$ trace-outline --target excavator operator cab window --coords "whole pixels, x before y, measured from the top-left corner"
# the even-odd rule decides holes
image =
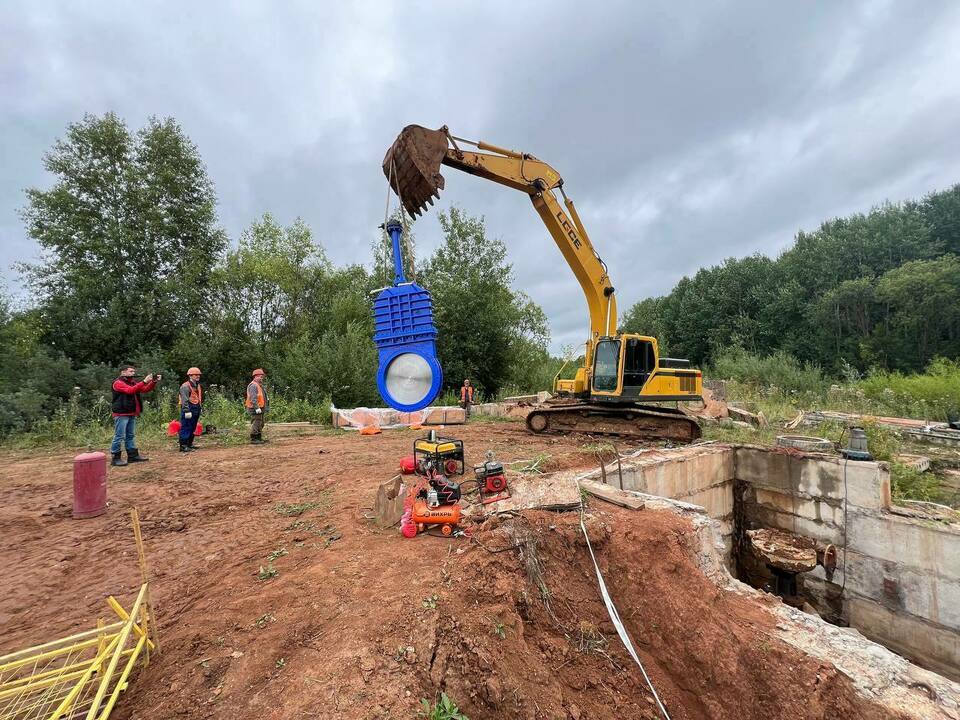
[[[624,374],[624,387],[642,387],[646,382],[650,374],[656,368],[656,355],[651,342],[634,338],[628,338],[625,343]]]
[[[618,380],[620,340],[605,340],[598,343],[596,347],[594,359],[593,387],[594,391],[611,392],[617,391]]]

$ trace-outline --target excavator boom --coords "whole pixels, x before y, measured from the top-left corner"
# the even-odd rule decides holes
[[[562,188],[563,182],[556,170],[531,155],[480,142],[474,143],[453,137],[445,126],[437,130],[412,125],[405,127],[385,155],[383,171],[407,212],[414,216],[422,214],[444,188],[444,178],[439,172],[443,164],[524,192],[528,195],[581,286],[587,302],[592,335],[587,350],[587,365],[592,358],[592,343],[602,336],[617,334],[617,311],[615,294],[605,265],[595,250],[583,227],[572,201],[566,198],[562,206],[552,191]],[[485,152],[464,151],[457,145],[457,141],[474,145]]]

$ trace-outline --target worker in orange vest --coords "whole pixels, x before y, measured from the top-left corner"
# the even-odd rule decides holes
[[[252,380],[247,387],[245,399],[245,406],[251,418],[251,424],[250,439],[251,443],[259,444],[265,442],[262,437],[262,432],[266,416],[269,409],[269,400],[263,385],[266,373],[261,369],[256,369],[252,375]]]
[[[464,379],[461,389],[461,394],[460,405],[465,411],[465,415],[468,419],[470,415],[470,408],[474,399],[474,388],[470,383],[469,379]]]
[[[194,447],[195,432],[202,409],[203,395],[203,389],[200,384],[201,372],[198,367],[191,367],[187,372],[188,379],[179,387],[180,423],[179,438],[179,452],[188,452],[198,448]]]

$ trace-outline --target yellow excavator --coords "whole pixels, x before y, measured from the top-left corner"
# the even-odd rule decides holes
[[[563,367],[554,380],[555,399],[532,410],[525,418],[531,432],[579,432],[689,442],[701,436],[698,422],[678,409],[648,403],[701,400],[702,374],[686,360],[660,357],[657,338],[618,332],[615,291],[605,265],[591,243],[572,201],[565,195],[562,177],[548,164],[531,155],[480,142],[474,142],[452,135],[445,125],[436,131],[415,124],[404,128],[384,157],[383,171],[405,210],[413,217],[425,211],[446,185],[440,170],[442,164],[526,193],[580,284],[589,307],[590,329],[582,362],[572,379],[561,379]],[[555,189],[563,196],[563,206],[556,198]],[[477,151],[461,148],[469,145]]]

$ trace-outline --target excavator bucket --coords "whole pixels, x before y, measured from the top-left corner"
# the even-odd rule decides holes
[[[410,216],[417,216],[426,210],[444,187],[444,179],[439,171],[448,147],[448,138],[446,126],[434,131],[414,124],[403,129],[384,157],[382,168],[385,175]]]

